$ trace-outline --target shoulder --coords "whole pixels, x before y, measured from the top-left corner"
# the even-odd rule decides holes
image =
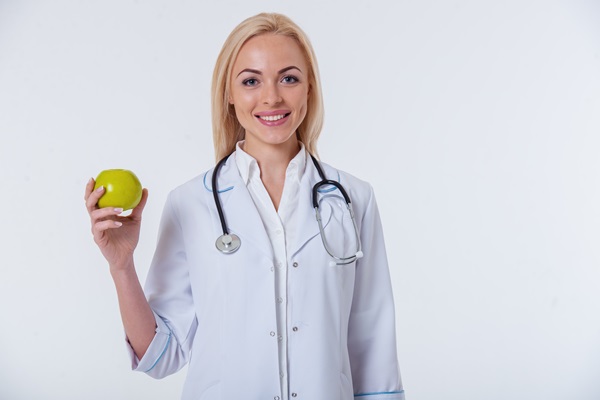
[[[372,192],[372,186],[366,181],[361,179],[350,173],[340,169],[334,167],[324,162],[320,162],[323,169],[327,178],[339,181],[342,185],[346,186],[352,190],[357,191],[357,194],[364,193],[368,194]]]
[[[372,201],[374,197],[374,193],[372,185],[366,181],[359,178],[352,174],[334,167],[326,163],[320,162],[328,179],[336,180],[342,185],[348,194],[355,210],[360,209],[365,209]]]
[[[177,186],[170,191],[168,195],[167,202],[172,205],[180,207],[186,204],[194,204],[200,202],[204,202],[206,198],[206,193],[211,194],[211,184],[210,179],[213,169],[210,169]]]

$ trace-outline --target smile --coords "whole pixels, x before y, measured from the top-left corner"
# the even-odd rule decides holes
[[[288,118],[291,114],[291,112],[281,112],[277,114],[263,115],[255,115],[259,122],[265,126],[274,127],[279,126],[285,124],[288,120]]]
[[[287,113],[288,114],[274,115],[258,116],[261,120],[268,121],[277,121],[282,119],[289,115],[289,113]]]

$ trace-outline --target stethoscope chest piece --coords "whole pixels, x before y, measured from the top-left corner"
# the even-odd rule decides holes
[[[241,242],[238,236],[234,234],[225,234],[218,237],[215,244],[218,250],[224,254],[230,254],[235,252],[241,247]]]

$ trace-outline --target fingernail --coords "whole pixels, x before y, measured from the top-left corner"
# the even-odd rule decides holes
[[[119,227],[122,226],[122,223],[118,221],[114,221],[115,226]]]
[[[94,179],[90,177],[88,181],[88,184],[92,182],[93,180]]]
[[[114,208],[114,212],[115,212],[119,214],[123,212],[123,208]]]
[[[104,186],[101,186],[97,188],[96,191],[99,192],[103,191],[104,190]]]

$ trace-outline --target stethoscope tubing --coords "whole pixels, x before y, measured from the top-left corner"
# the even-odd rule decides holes
[[[228,235],[229,233],[219,196],[218,187],[218,181],[217,176],[222,166],[230,156],[230,154],[219,161],[216,166],[213,173],[211,181],[212,185],[212,189],[214,201],[216,206],[220,221],[222,227],[223,235]]]
[[[329,263],[335,265],[343,265],[351,263],[362,256],[360,237],[351,204],[351,200],[346,191],[340,183],[326,178],[320,164],[312,154],[309,154],[317,170],[321,180],[314,185],[312,189],[312,201],[321,236],[322,242],[327,253],[336,261]],[[326,185],[331,185],[338,189],[344,198],[347,208],[352,220],[355,236],[357,246],[356,251],[353,255],[346,257],[339,257],[334,255],[329,246],[326,239],[322,222],[318,198],[319,188]],[[242,244],[238,236],[230,233],[228,229],[219,196],[218,187],[218,173],[231,154],[219,161],[214,169],[211,181],[213,196],[223,233],[217,240],[215,244],[218,250],[225,254],[230,254],[236,252]]]

